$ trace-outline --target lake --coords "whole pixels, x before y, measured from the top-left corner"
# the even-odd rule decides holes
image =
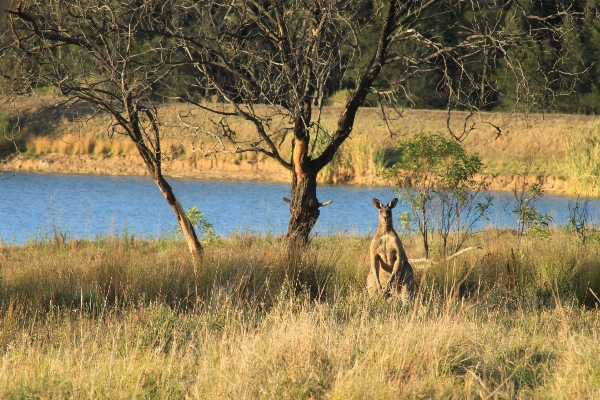
[[[152,180],[146,177],[19,173],[14,177],[0,181],[0,238],[3,242],[19,244],[53,235],[54,229],[67,232],[67,239],[92,238],[98,235],[109,235],[126,231],[144,237],[158,237],[176,224],[175,216]],[[198,206],[207,220],[213,223],[218,234],[225,237],[237,231],[258,234],[285,234],[289,217],[289,206],[282,201],[282,197],[290,197],[290,184],[248,181],[208,180],[167,178],[185,209]],[[393,187],[366,187],[331,185],[319,185],[318,190],[319,201],[333,200],[332,204],[321,208],[321,215],[315,227],[315,234],[346,234],[369,235],[377,226],[377,212],[372,203],[374,196],[386,203],[394,197]],[[568,205],[574,198],[548,194],[538,201],[538,210],[550,214],[554,225],[568,222]],[[510,210],[515,206],[511,193],[489,192],[496,198],[487,223],[498,226],[515,226],[515,221],[505,210]],[[409,211],[408,205],[399,203],[394,212],[395,222],[402,211]],[[596,216],[600,200],[594,198],[590,203],[590,211]]]

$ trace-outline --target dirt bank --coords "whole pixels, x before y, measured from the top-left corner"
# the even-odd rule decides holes
[[[113,175],[123,175],[146,176],[148,172],[140,157],[136,156],[123,156],[109,157],[85,155],[74,155],[49,154],[41,156],[20,157],[1,164],[3,171],[50,173],[67,173]],[[176,159],[164,162],[163,167],[166,176],[191,178],[256,180],[267,181],[288,181],[288,174],[286,170],[274,168],[270,163],[262,164],[242,161],[237,164],[233,163],[219,163],[215,160]]]
[[[24,156],[0,163],[1,170],[9,172],[64,173],[143,176],[149,174],[140,157],[134,156],[117,156],[109,157],[82,155],[47,154],[40,156]],[[202,160],[192,159],[178,159],[165,161],[163,167],[166,176],[175,177],[209,179],[249,180],[279,182],[290,182],[289,172],[270,160],[260,161],[219,162],[216,158]],[[517,175],[482,175],[483,179],[489,184],[489,190],[510,191],[514,189],[515,185],[522,181]],[[527,182],[539,182],[547,193],[565,193],[568,189],[565,182],[559,178],[549,175],[532,175],[527,177]],[[339,179],[336,183],[357,185],[376,186],[382,186],[389,185],[388,181],[378,176],[368,176],[348,179]]]

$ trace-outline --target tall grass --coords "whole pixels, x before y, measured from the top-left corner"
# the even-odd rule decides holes
[[[41,155],[54,153],[64,155],[83,155],[106,156],[137,155],[137,151],[133,142],[122,139],[115,139],[111,140],[107,139],[89,137],[67,134],[60,138],[53,138],[44,136],[36,137],[29,137],[26,141],[26,146],[28,153],[36,155]]]
[[[478,153],[485,165],[484,173],[490,175],[513,175],[523,173],[523,164],[532,165],[531,175],[551,175],[558,179],[576,179],[568,184],[570,188],[578,188],[577,176],[593,176],[593,171],[578,170],[586,165],[572,161],[580,158],[583,164],[588,154],[578,132],[596,132],[597,118],[572,115],[524,115],[493,113],[483,113],[469,119],[465,126],[466,113],[456,112],[449,123],[455,133],[466,127],[475,127],[463,144],[469,154]],[[352,134],[342,147],[333,162],[320,175],[321,182],[347,182],[368,183],[377,177],[382,167],[394,163],[396,141],[409,138],[421,132],[447,132],[447,114],[443,111],[405,110],[400,117],[383,124],[376,108],[362,108],[358,112]],[[109,130],[110,118],[98,114],[92,121],[84,118],[91,110],[73,110],[58,116],[52,113],[38,113],[40,105],[29,99],[22,99],[17,108],[23,116],[22,134],[27,138],[27,154],[33,156],[52,153],[98,156],[137,155],[136,150],[130,140]],[[248,167],[264,166],[267,171],[280,168],[277,163],[263,155],[249,154],[223,154],[201,162],[203,155],[197,148],[202,141],[197,130],[183,127],[177,115],[186,115],[190,112],[185,105],[171,104],[160,108],[161,130],[163,137],[163,151],[168,160],[164,163],[168,170],[169,161],[184,160],[199,168],[221,168],[226,165],[231,172],[241,165]],[[239,118],[230,118],[227,122],[239,140],[256,141],[256,132],[252,124]],[[341,108],[338,102],[324,108],[320,118],[323,129],[330,132],[335,129]],[[209,116],[200,111],[195,111],[186,122],[191,126],[212,128]],[[291,143],[288,137],[280,146],[283,159],[290,159]],[[273,117],[271,126],[283,129],[287,122]],[[324,142],[318,140],[315,150],[324,148]],[[487,121],[501,128],[501,135],[493,128]]]
[[[333,160],[322,169],[319,175],[321,181],[328,183],[348,182],[351,181],[360,182],[362,178],[376,177],[381,175],[385,166],[385,161],[384,150],[373,145],[373,138],[366,135],[356,135],[345,141],[335,155]],[[314,147],[318,155],[325,147],[328,143],[324,142]]]
[[[593,129],[587,130],[580,129],[578,133],[568,139],[567,144],[568,151],[565,162],[568,176],[568,181],[574,193],[582,193],[586,195],[597,195],[600,188],[600,140],[597,135],[600,131],[600,124]]]
[[[140,240],[134,237],[98,238],[93,241],[43,242],[0,247],[0,349],[0,397],[155,398],[460,398],[504,397],[589,398],[600,396],[600,317],[587,293],[600,287],[599,244],[591,243],[582,249],[575,234],[553,230],[550,242],[529,238],[518,243],[512,231],[490,229],[474,236],[472,244],[484,244],[484,251],[467,253],[458,261],[417,270],[418,296],[411,305],[396,299],[369,299],[365,294],[369,239],[360,237],[317,237],[306,252],[289,258],[283,243],[270,237],[234,236],[208,248],[202,269],[190,262],[183,242]],[[414,238],[404,238],[407,251],[418,247]]]

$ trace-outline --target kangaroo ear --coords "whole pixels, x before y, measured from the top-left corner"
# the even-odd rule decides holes
[[[388,205],[389,208],[392,209],[397,205],[398,200],[399,199],[395,198],[389,202]]]
[[[375,198],[373,198],[373,203],[377,209],[379,209],[383,207],[383,205],[380,200],[379,200]]]

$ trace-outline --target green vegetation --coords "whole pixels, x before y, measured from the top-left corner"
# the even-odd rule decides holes
[[[472,60],[461,68],[459,57],[454,58],[450,67],[441,70],[436,60],[429,73],[415,73],[405,77],[407,63],[400,63],[398,68],[383,69],[377,83],[402,81],[401,88],[391,96],[398,106],[437,109],[444,109],[449,105],[443,85],[445,73],[449,82],[461,83],[465,75],[478,78],[468,94],[479,101],[463,99],[456,104],[457,108],[470,109],[466,104],[475,106],[482,110],[506,111],[516,104],[532,101],[518,98],[508,88],[515,88],[524,84],[522,75],[511,68],[518,66],[518,70],[527,71],[527,96],[539,96],[536,102],[545,111],[569,113],[600,114],[600,22],[597,2],[569,1],[568,17],[560,17],[564,11],[559,3],[529,2],[512,11],[510,4],[499,8],[488,6],[485,11],[479,10],[478,3],[470,4],[443,2],[424,13],[424,17],[415,24],[406,26],[419,32],[429,32],[430,40],[434,38],[444,47],[460,46],[466,32],[479,26],[482,22],[473,25],[473,20],[488,19],[497,23],[490,35],[499,34],[506,40],[523,29],[533,35],[538,28],[547,33],[536,39],[536,48],[523,45],[505,48],[486,43],[489,48],[469,54]],[[347,101],[349,93],[354,90],[361,70],[377,46],[383,15],[379,7],[369,2],[359,2],[359,4],[349,3],[347,7],[356,6],[357,21],[352,21],[360,33],[359,39],[360,53],[354,56],[351,48],[341,45],[340,54],[327,54],[336,57],[337,66],[329,70],[328,77],[323,83],[324,104],[329,105]],[[195,86],[199,73],[190,66],[182,66],[173,74],[168,74],[153,89],[159,99],[166,93],[186,93],[199,96],[205,100],[218,97],[216,91],[206,88],[201,90]],[[142,64],[152,58],[152,51],[160,39],[147,32],[136,36],[130,45]],[[94,58],[77,57],[78,52],[58,52],[55,57],[82,75],[96,69]],[[45,76],[28,89],[39,95],[60,92],[53,86],[58,84]],[[58,12],[48,14],[43,5],[40,10],[28,10],[34,16],[42,15],[44,23],[59,21],[78,21]],[[165,20],[177,19],[176,4],[169,2],[161,5]],[[18,61],[10,56],[0,59],[5,71],[17,69]],[[143,19],[145,8],[121,8],[124,17],[133,15]],[[194,27],[205,33],[210,32],[209,18],[198,18]],[[419,44],[409,41],[393,51],[411,53]],[[267,41],[259,35],[254,35],[251,42],[253,47],[265,46]],[[559,78],[561,73],[582,74],[570,82]],[[224,81],[234,81],[233,73],[224,70],[219,73]],[[547,83],[551,92],[568,95],[551,98],[553,94],[540,95]],[[376,105],[385,96],[370,95],[367,104]],[[12,43],[13,38],[7,30],[0,40],[5,45]],[[523,13],[527,13],[537,23],[529,25]],[[500,62],[505,58],[510,60],[510,66]],[[217,10],[221,4],[215,1],[212,6]],[[513,96],[498,97],[505,92]],[[546,77],[535,73],[547,72]],[[192,13],[187,18],[199,16]],[[298,40],[304,38],[299,32]],[[571,86],[566,90],[561,85]]]
[[[531,232],[541,236],[547,238],[549,234],[549,224],[553,218],[545,213],[541,213],[537,208],[537,201],[544,196],[544,192],[541,186],[537,183],[531,184],[526,184],[519,190],[515,189],[514,193],[516,204],[510,213],[516,216],[517,233],[520,237],[526,232]]]
[[[205,241],[210,244],[219,241],[219,236],[215,231],[214,224],[207,220],[204,215],[197,206],[194,206],[187,210],[186,209],[186,214],[195,231],[199,234],[199,239]],[[171,240],[175,238],[183,239],[183,232],[180,226],[176,225],[171,230],[171,232],[167,233],[163,239],[167,240]]]
[[[423,240],[423,247],[427,258],[430,254],[429,236],[436,231],[442,239],[442,251],[444,255],[458,251],[472,232],[472,227],[486,217],[493,198],[479,193],[487,188],[486,183],[475,177],[481,173],[483,165],[478,155],[467,155],[461,144],[454,140],[445,139],[439,134],[419,133],[415,137],[396,143],[399,154],[397,162],[384,172],[395,183],[400,197],[409,204]],[[405,216],[401,225],[405,226],[407,221]],[[453,240],[449,242],[451,231]]]
[[[0,398],[84,398],[361,398],[448,397],[469,398],[495,397],[592,398],[600,395],[600,315],[596,309],[600,287],[600,243],[590,240],[583,247],[576,233],[566,229],[552,230],[549,242],[526,236],[519,242],[515,231],[488,229],[469,238],[469,245],[483,245],[484,251],[467,253],[452,262],[415,270],[419,291],[414,304],[367,298],[364,291],[368,266],[369,237],[316,237],[305,255],[289,259],[283,243],[272,237],[233,236],[206,247],[204,269],[196,269],[182,241],[142,240],[130,235],[69,242],[37,241],[22,246],[0,246]],[[415,257],[418,238],[408,237],[403,239],[410,256]]]

